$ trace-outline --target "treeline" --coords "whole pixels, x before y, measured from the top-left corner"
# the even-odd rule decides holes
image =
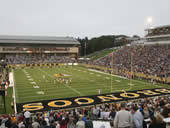
[[[116,39],[120,38],[124,38],[128,37],[124,35],[119,35],[117,36],[113,35],[109,35],[107,36],[103,36],[90,39],[89,39],[86,37],[82,39],[78,38],[77,40],[79,41],[81,46],[80,49],[80,56],[82,56],[87,55],[96,51],[99,51],[104,49],[109,48],[120,46],[126,43],[125,41],[119,40],[119,41]]]

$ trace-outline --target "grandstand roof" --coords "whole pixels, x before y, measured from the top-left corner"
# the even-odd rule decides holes
[[[9,35],[0,35],[0,43],[11,43],[13,44],[18,43],[33,44],[80,44],[77,40],[72,37],[63,37],[47,36],[15,36],[11,35],[13,36]]]
[[[158,29],[163,28],[170,27],[170,25],[163,25],[161,26],[153,27],[145,29],[145,31],[151,30],[154,29]]]

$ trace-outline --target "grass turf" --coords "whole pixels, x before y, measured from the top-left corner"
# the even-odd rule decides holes
[[[159,84],[155,85],[153,85],[150,83],[142,81],[136,80],[131,80],[131,86],[130,84],[130,80],[129,80],[115,76],[112,76],[108,74],[105,74],[93,71],[81,66],[61,66],[63,67],[47,68],[43,68],[37,67],[33,68],[17,69],[14,70],[15,88],[16,92],[16,99],[17,103],[29,102],[36,101],[53,99],[58,98],[62,98],[78,96],[82,96],[93,95],[98,94],[98,89],[100,89],[102,94],[103,93],[110,93],[111,91],[111,86],[112,88],[112,92],[115,92],[124,90],[128,91],[133,90],[145,89],[156,88],[162,87],[169,88],[168,85]],[[56,73],[61,73],[71,75],[72,77],[72,81],[70,85],[69,86],[64,83],[60,83],[58,82],[54,83],[54,74],[58,74]],[[45,79],[44,80],[43,75],[45,75]],[[31,83],[31,82],[35,82],[36,83]]]
[[[6,98],[6,113],[11,114],[15,113],[14,112],[12,108],[11,107],[11,103],[13,99],[12,98],[12,93],[13,89],[12,88],[8,88],[8,93],[7,91],[8,95],[4,98]],[[4,114],[5,112],[5,111],[4,107],[2,103],[3,101],[2,102],[2,98],[0,95],[0,105],[1,103],[0,108],[0,114]]]

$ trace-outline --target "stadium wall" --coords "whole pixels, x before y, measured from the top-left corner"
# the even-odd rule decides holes
[[[28,111],[34,112],[41,111],[58,110],[72,108],[81,107],[86,106],[99,104],[106,103],[110,103],[124,101],[132,100],[137,99],[148,97],[159,96],[164,95],[168,95],[170,92],[170,90],[169,89],[161,88],[158,88],[154,89],[149,89],[132,91],[124,92],[109,93],[105,94],[97,95],[86,96],[76,97],[66,98],[54,99],[50,100],[38,101],[22,103],[17,103],[17,112]]]

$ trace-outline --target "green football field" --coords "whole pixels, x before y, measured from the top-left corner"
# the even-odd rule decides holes
[[[122,78],[118,76],[111,76],[110,74],[106,74],[101,72],[97,72],[94,70],[89,69],[81,66],[61,66],[63,67],[47,68],[42,68],[38,67],[21,69],[17,69],[13,70],[14,74],[14,78],[16,97],[16,102],[19,103],[30,102],[34,101],[47,100],[59,98],[73,97],[78,96],[82,96],[93,95],[98,94],[98,90],[100,89],[102,94],[103,93],[118,92],[125,90],[127,91],[134,90],[144,89],[157,88],[163,87],[168,88],[168,85],[164,85],[156,84],[158,85],[153,85],[150,83],[144,81],[134,80],[130,80]],[[59,74],[59,73],[63,74],[70,75],[71,83],[66,84],[66,82],[62,83],[56,80],[55,74]]]

